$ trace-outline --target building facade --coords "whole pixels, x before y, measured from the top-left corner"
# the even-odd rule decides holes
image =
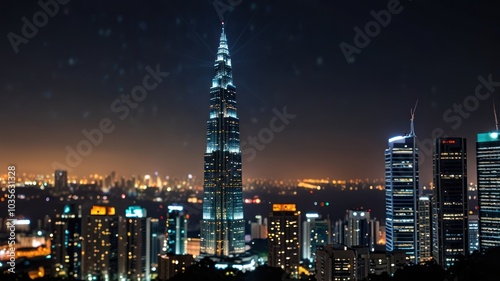
[[[464,256],[468,254],[469,241],[468,224],[468,199],[467,192],[468,188],[467,175],[466,138],[440,138],[435,141],[434,148],[434,203],[433,209],[435,210],[433,234],[433,258],[446,269],[455,263],[460,255]]]
[[[418,228],[419,240],[419,261],[422,262],[432,259],[432,211],[432,196],[420,196],[419,201],[418,209],[419,215],[419,224]]]
[[[104,206],[92,206],[90,213],[85,219],[84,235],[83,244],[84,251],[82,251],[82,276],[84,280],[118,280],[118,272],[119,264],[118,260],[119,244],[119,239],[120,235],[119,230],[120,217],[117,215],[114,207]]]
[[[306,219],[302,225],[302,259],[307,259],[312,262],[316,259],[316,249],[320,246],[327,244],[331,244],[332,242],[331,222],[329,218],[321,218],[319,214],[315,213],[306,213]]]
[[[166,233],[167,252],[168,254],[183,255],[187,253],[187,242],[188,220],[189,217],[182,206],[172,205],[168,206],[167,221],[167,235]]]
[[[272,267],[280,267],[294,278],[297,278],[300,259],[299,255],[300,253],[300,214],[296,209],[296,204],[273,204],[273,212],[269,215],[268,230],[268,265]]]
[[[51,238],[51,252],[53,275],[55,277],[67,277],[77,279],[81,279],[82,249],[82,226],[81,207],[74,205],[66,205],[62,214],[57,214],[53,224],[53,230],[50,236]]]
[[[126,209],[125,214],[124,226],[125,234],[123,238],[125,243],[119,256],[124,258],[124,269],[119,271],[127,280],[136,281],[146,281],[151,280],[151,227],[151,218],[147,217],[146,209],[136,206],[131,206]]]
[[[385,151],[385,181],[386,187],[385,191],[386,211],[386,252],[404,251],[409,262],[418,263],[418,214],[419,184],[418,153],[418,149],[416,143],[416,136],[413,129],[413,120],[412,120],[410,133],[406,135],[391,138],[388,142],[388,147]]]
[[[215,66],[215,73],[210,90],[210,116],[207,122],[207,145],[204,160],[204,188],[203,217],[201,223],[201,253],[210,256],[225,256],[241,254],[245,252],[245,226],[243,214],[241,152],[240,146],[239,123],[236,106],[236,88],[233,83],[232,72],[232,66],[225,32],[223,23]]]
[[[370,226],[370,212],[363,210],[346,210],[346,215],[345,219],[347,228],[345,234],[345,245],[349,247],[356,246],[371,247]]]
[[[477,163],[477,171],[479,218],[479,247],[482,252],[486,251],[492,248],[500,246],[500,156],[500,138],[499,132],[491,132],[489,133],[481,133],[477,135],[476,151]]]

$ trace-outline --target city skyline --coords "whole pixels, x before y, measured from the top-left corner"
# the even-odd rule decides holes
[[[101,3],[61,0],[41,0],[33,4],[4,3],[6,24],[0,27],[5,36],[0,48],[4,63],[0,67],[0,117],[7,123],[5,137],[0,140],[1,164],[6,168],[0,175],[0,207],[7,211],[0,215],[0,270],[14,280],[49,278],[114,281],[225,280],[291,280],[425,280],[427,274],[437,280],[488,279],[500,259],[500,133],[497,114],[500,84],[498,30],[500,19],[495,13],[500,4],[456,3],[452,6],[430,1],[390,0],[343,2],[320,0],[309,2],[293,0],[281,5],[262,0],[168,1]]]
[[[285,6],[257,1],[244,1],[226,15],[233,41],[233,64],[238,65],[239,98],[246,105],[240,112],[242,128],[241,138],[249,152],[243,154],[244,177],[289,177],[383,178],[383,156],[380,152],[387,138],[405,133],[410,108],[419,100],[415,123],[418,138],[424,145],[433,138],[432,131],[471,139],[480,132],[494,129],[493,100],[500,75],[494,67],[498,57],[494,28],[497,20],[492,13],[495,4],[467,3],[449,7],[434,4],[433,9],[426,9],[427,2],[401,2],[402,12],[392,15],[391,20],[349,64],[338,44],[353,44],[354,27],[362,28],[375,18],[371,14],[387,9],[387,0],[369,4],[326,3],[321,7],[292,1]],[[26,44],[20,44],[17,55],[6,37],[0,47],[5,59],[3,69],[1,116],[9,121],[6,125],[16,137],[1,140],[0,148],[4,153],[0,165],[16,164],[22,171],[52,173],[54,161],[65,165],[66,145],[73,148],[86,137],[81,132],[99,128],[102,118],[110,118],[116,127],[68,174],[110,173],[110,166],[119,173],[128,175],[158,171],[162,174],[176,176],[191,173],[201,178],[203,168],[199,156],[204,150],[203,124],[210,69],[220,19],[212,3],[197,3],[201,9],[191,10],[188,3],[171,2],[137,8],[127,2],[117,9],[111,9],[111,4],[104,4],[97,13],[91,4],[71,3],[60,7],[60,11]],[[110,109],[113,102],[136,87],[148,73],[147,66],[154,71],[158,64],[160,71],[170,73],[124,120]],[[2,25],[2,32],[21,34],[23,15],[30,19],[40,8],[34,3],[31,8],[15,3],[6,3],[6,25]],[[248,137],[257,137],[285,107],[288,114],[295,115],[273,139],[260,150],[249,145]],[[432,180],[432,149],[421,149],[426,160],[421,163],[422,184]],[[365,156],[361,165],[350,161],[353,146],[356,154]],[[367,134],[373,139],[373,147],[364,145]],[[469,178],[474,179],[475,169],[469,168]],[[192,110],[186,110],[185,105],[188,101]],[[472,160],[475,151],[469,146]]]

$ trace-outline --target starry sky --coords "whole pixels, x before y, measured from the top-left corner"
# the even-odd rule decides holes
[[[145,174],[157,171],[162,175],[183,176],[189,173],[202,177],[210,88],[222,20],[225,21],[237,93],[242,141],[247,142],[243,156],[243,177],[294,178],[309,177],[354,178],[382,178],[384,174],[384,152],[388,138],[410,132],[410,110],[418,102],[415,118],[415,129],[421,145],[421,173],[424,184],[431,180],[432,163],[429,143],[434,136],[467,136],[469,153],[469,180],[475,181],[474,163],[475,133],[494,130],[493,104],[500,101],[500,68],[500,29],[499,4],[492,1],[320,1],[182,0],[168,1],[60,1],[57,10],[45,18],[37,1],[10,1],[0,2],[0,31],[0,115],[2,134],[0,141],[0,165],[16,164],[21,172],[51,173],[56,162],[70,168],[70,174],[83,175],[115,171],[120,175]],[[129,95],[135,86],[142,85],[148,67],[170,73],[123,118],[111,106],[124,95]],[[86,138],[82,132],[100,128],[101,120],[108,120],[114,129],[78,161],[67,164],[67,147],[74,150]],[[270,123],[285,108],[294,118],[269,137]],[[480,76],[491,82],[476,94]],[[39,26],[36,33],[29,29],[23,18],[33,24],[34,17]],[[258,147],[249,145],[248,138],[265,138]],[[374,22],[376,16],[383,24]]]

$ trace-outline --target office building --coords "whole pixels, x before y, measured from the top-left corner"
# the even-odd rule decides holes
[[[96,205],[91,207],[90,214],[84,220],[84,235],[82,257],[82,276],[84,280],[118,280],[118,267],[119,269],[118,255],[119,249],[123,242],[119,243],[120,236],[122,240],[124,236],[119,234],[119,225],[121,217],[118,216],[114,207],[106,206],[98,206]]]
[[[189,216],[184,210],[183,206],[176,205],[168,206],[167,221],[167,232],[166,236],[167,240],[167,254],[183,255],[187,253],[187,242],[188,220]]]
[[[466,138],[440,138],[435,141],[434,150],[434,184],[433,209],[435,210],[433,234],[433,257],[439,264],[445,268],[452,266],[457,260],[461,256],[467,255],[469,251],[468,214],[468,199],[467,192],[468,188],[467,175]]]
[[[272,267],[280,267],[293,278],[297,278],[298,274],[300,247],[299,232],[300,234],[300,212],[296,211],[296,204],[273,204],[273,210],[269,217],[268,232],[268,265]]]
[[[306,213],[306,218],[302,225],[302,259],[307,259],[312,262],[315,260],[317,247],[327,244],[332,244],[331,222],[328,217],[324,219],[317,213]]]
[[[476,145],[478,194],[479,218],[479,245],[480,251],[484,252],[495,247],[500,247],[500,142],[499,133],[495,132],[477,134],[477,141]]]
[[[62,213],[57,215],[53,221],[53,230],[50,235],[51,241],[51,253],[53,276],[55,277],[81,279],[82,251],[82,227],[81,206],[73,205],[66,205]]]
[[[413,125],[413,115],[412,113],[410,133],[403,136],[397,136],[389,139],[388,143],[388,147],[385,151],[385,179],[386,187],[385,191],[386,211],[386,252],[405,251],[407,260],[413,263],[418,263],[418,214],[419,184],[418,151]]]
[[[429,196],[420,196],[419,201],[418,209],[419,215],[419,225],[418,229],[419,237],[419,255],[420,253],[419,261],[424,262],[432,259],[432,205],[431,200],[432,196],[428,195]]]
[[[119,270],[127,280],[136,281],[147,281],[151,280],[151,219],[147,217],[146,209],[136,206],[129,206],[125,212],[124,229],[125,231],[123,253],[124,262],[124,266],[123,270]]]

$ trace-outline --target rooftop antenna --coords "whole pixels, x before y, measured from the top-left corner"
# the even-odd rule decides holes
[[[417,100],[414,108],[410,110],[411,116],[411,120],[410,118],[411,124],[410,123],[411,127],[410,135],[413,136],[415,135],[414,128],[414,121],[415,113],[418,103],[418,98]]]
[[[499,129],[498,125],[498,121],[497,117],[496,108],[494,100],[493,101],[493,107],[495,122],[496,129],[497,133]]]

